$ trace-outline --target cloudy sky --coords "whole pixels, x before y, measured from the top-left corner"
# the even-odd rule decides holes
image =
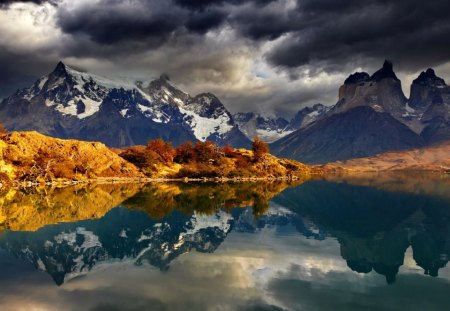
[[[163,73],[168,74],[174,83],[192,94],[208,91],[217,94],[231,111],[254,111],[266,114],[290,115],[300,108],[320,102],[328,105],[336,103],[338,88],[348,74],[356,70],[375,71],[386,58],[394,62],[395,69],[402,80],[404,91],[408,95],[410,83],[419,72],[433,66],[439,75],[447,80],[450,75],[450,20],[448,16],[450,4],[449,0],[365,0],[149,0],[38,0],[28,1],[0,0],[0,98],[7,96],[17,88],[27,86],[38,77],[51,71],[58,61],[62,60],[69,65],[103,75],[146,77],[156,77]]]

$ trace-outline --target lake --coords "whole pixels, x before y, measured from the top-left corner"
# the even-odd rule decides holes
[[[278,182],[233,183],[229,184],[208,183],[198,184],[193,183],[94,185],[47,189],[11,189],[0,194],[0,310],[446,310],[450,309],[450,270],[447,266],[450,254],[450,177],[441,175],[393,173],[347,177],[338,176],[292,183]]]

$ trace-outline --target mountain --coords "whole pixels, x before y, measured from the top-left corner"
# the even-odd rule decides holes
[[[430,68],[421,73],[418,78],[414,80],[411,86],[411,95],[409,103],[411,115],[419,120],[423,128],[421,135],[427,143],[431,144],[441,142],[450,139],[450,86],[447,86],[444,79],[437,77],[434,70]]]
[[[331,114],[344,112],[356,107],[363,106],[368,106],[378,112],[386,112],[403,123],[403,117],[407,111],[406,106],[407,99],[402,91],[401,82],[397,77],[393,70],[393,66],[391,62],[385,61],[382,68],[380,69],[371,76],[367,73],[363,72],[358,72],[351,75],[346,79],[344,83],[339,89],[339,96],[337,104],[330,110]]]
[[[303,128],[314,122],[325,114],[329,108],[321,104],[317,104],[312,107],[306,107],[302,109],[289,121],[284,118],[278,117],[275,118],[265,117],[253,112],[247,113],[238,113],[234,115],[234,119],[239,129],[250,139],[253,139],[256,135],[266,142],[270,143],[288,135],[296,130]]]
[[[340,88],[338,102],[315,121],[277,141],[271,145],[271,149],[274,154],[310,163],[321,163],[363,157],[368,157],[389,151],[398,151],[438,143],[450,139],[450,87],[446,85],[444,80],[436,76],[434,70],[430,69],[421,73],[417,79],[412,83],[410,99],[406,98],[402,91],[401,82],[394,72],[392,63],[385,61],[382,67],[372,75],[362,72],[351,74]]]
[[[360,106],[341,113],[333,114],[324,119],[320,120],[308,127],[295,132],[277,141],[270,146],[273,153],[283,157],[288,157],[308,163],[323,163],[373,155],[385,152],[385,151],[407,149],[422,145],[422,139],[405,125],[394,118],[388,113],[375,111],[372,107]]]
[[[213,140],[221,145],[232,143],[236,147],[248,147],[250,142],[235,124],[231,115],[217,97],[210,93],[204,93],[193,97],[175,87],[166,76],[149,82],[141,82],[128,79],[112,79],[78,71],[60,62],[52,73],[39,79],[31,87],[20,90],[0,103],[0,119],[9,130],[35,130],[45,134],[57,137],[101,141],[110,146],[125,146],[137,144],[145,144],[148,139],[162,138],[178,145],[188,140],[195,141]]]
[[[290,128],[297,130],[303,128],[304,128],[318,120],[322,117],[328,112],[330,108],[319,103],[311,107],[306,107],[300,110],[294,117],[290,122]]]
[[[258,114],[253,112],[247,113],[238,113],[233,116],[238,127],[247,137],[247,138],[252,139],[256,136],[267,142],[272,142],[278,139],[283,137],[288,134],[294,131],[289,127],[289,122],[285,119],[280,117],[276,118],[264,117]]]

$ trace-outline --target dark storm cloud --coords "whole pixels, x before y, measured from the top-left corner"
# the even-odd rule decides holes
[[[33,55],[26,53],[21,53],[4,50],[0,50],[0,103],[1,99],[14,93],[19,88],[28,86],[35,82],[37,77],[41,76],[45,72],[54,65],[54,61],[45,58],[38,55]]]
[[[256,41],[273,40],[286,33],[290,32],[299,27],[299,22],[295,13],[293,12],[282,12],[275,10],[272,8],[262,8],[258,10],[254,10],[254,8],[248,8],[245,10],[241,10],[231,17],[230,21],[237,31],[239,33],[243,36]]]
[[[287,113],[299,109],[303,105],[319,102],[330,104],[335,102],[338,87],[349,73],[359,67],[371,73],[379,67],[385,58],[392,60],[399,76],[411,76],[421,69],[447,64],[450,60],[450,21],[448,17],[450,2],[446,0],[410,1],[390,0],[123,0],[72,1],[67,0],[0,1],[0,14],[15,11],[18,18],[0,24],[0,50],[0,98],[9,94],[12,90],[29,85],[30,81],[47,72],[61,59],[94,72],[98,68],[106,74],[125,71],[127,75],[143,75],[167,72],[188,91],[212,91],[239,109],[245,104],[251,111],[262,102],[267,110]],[[35,32],[36,27],[17,11],[26,12],[46,31]],[[49,17],[46,21],[39,20],[46,11]],[[29,3],[22,6],[8,5],[16,2]],[[442,69],[442,65],[438,72],[449,72]]]
[[[127,2],[115,0],[103,0],[98,3],[88,5],[81,9],[73,11],[61,9],[58,14],[58,24],[65,33],[74,35],[85,34],[96,43],[105,44],[111,44],[123,41],[145,40],[152,38],[156,46],[166,42],[169,36],[185,31],[197,34],[204,34],[209,31],[217,28],[227,21],[242,30],[242,35],[255,39],[261,39],[265,37],[272,39],[277,37],[288,29],[286,20],[279,21],[276,13],[265,11],[260,15],[252,13],[255,9],[263,9],[269,4],[278,0],[225,0],[213,1],[201,0],[195,1],[177,0],[169,1],[147,0],[139,0],[132,2]],[[237,6],[247,4],[252,4],[247,10],[248,14],[238,14],[236,18],[232,18],[230,5]],[[250,24],[252,19],[256,21],[255,25]]]
[[[208,7],[215,6],[221,6],[226,4],[239,5],[247,3],[253,3],[259,7],[264,6],[268,4],[278,0],[174,0],[175,3],[181,6],[194,10],[202,10]]]
[[[435,66],[450,60],[450,46],[445,38],[450,37],[450,20],[447,15],[450,10],[450,2],[445,0],[420,1],[422,0],[401,1],[370,0],[366,1],[346,0],[339,1],[329,0],[298,0],[295,19],[296,23],[289,36],[268,53],[268,61],[274,65],[287,68],[294,68],[305,66],[319,68],[329,71],[341,70],[349,65],[366,65],[373,60],[379,61],[385,58],[392,59],[401,69],[409,71],[421,69],[427,66]]]
[[[74,35],[86,35],[95,42],[102,44],[111,44],[123,41],[132,41],[148,39],[157,47],[164,42],[170,34],[176,30],[183,24],[184,18],[179,10],[171,10],[167,4],[162,3],[158,5],[157,1],[144,1],[126,2],[114,0],[103,0],[98,3],[94,3],[75,10],[70,10],[63,8],[58,11],[58,23],[62,30],[66,33]]]
[[[201,34],[203,34],[219,26],[224,22],[227,17],[226,11],[218,10],[208,10],[201,13],[192,13],[186,23],[186,28],[190,31]]]

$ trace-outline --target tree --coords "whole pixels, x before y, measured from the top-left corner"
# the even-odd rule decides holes
[[[156,139],[154,140],[149,140],[147,144],[147,150],[155,152],[160,157],[163,162],[168,163],[172,163],[174,158],[176,154],[175,150],[170,143],[165,141],[161,139]]]
[[[218,153],[217,146],[214,142],[208,141],[204,142],[197,142],[195,145],[195,150],[197,157],[198,162],[204,163],[208,163],[211,160],[217,160]]]
[[[151,176],[155,171],[155,163],[161,161],[161,157],[153,151],[149,150],[145,147],[141,146],[133,146],[127,148],[118,155],[136,166],[141,169],[142,172],[148,176]],[[86,173],[88,171],[85,169]]]
[[[180,163],[186,163],[195,162],[196,160],[196,155],[192,142],[189,141],[175,148],[176,153],[175,158],[175,162]]]
[[[252,148],[254,159],[254,161],[258,162],[259,161],[263,158],[265,154],[269,153],[270,150],[268,145],[258,137],[256,136],[253,141],[252,144]]]

